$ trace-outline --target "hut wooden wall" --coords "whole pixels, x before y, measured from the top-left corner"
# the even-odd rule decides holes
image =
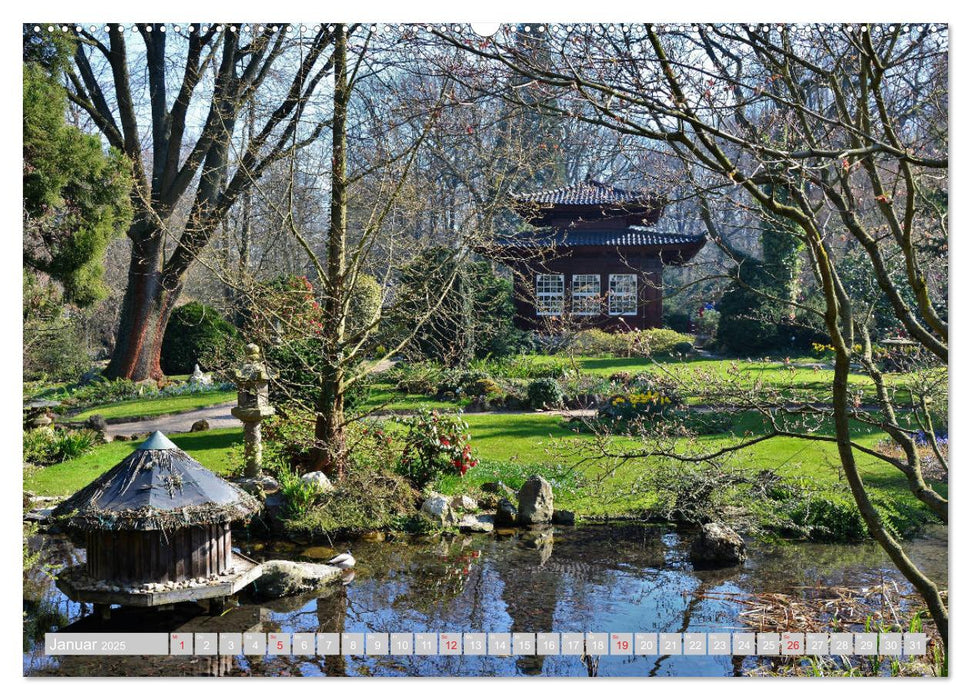
[[[130,582],[159,582],[180,581],[219,573],[232,567],[231,536],[229,523],[219,523],[177,529],[169,532],[151,531],[93,531],[86,535],[88,575],[98,580]]]
[[[535,315],[535,274],[564,274],[565,300],[568,322],[579,327],[594,327],[609,331],[624,331],[660,327],[662,322],[662,262],[660,254],[630,254],[624,257],[616,250],[603,250],[592,248],[576,250],[570,255],[552,256],[547,260],[503,261],[514,268],[514,302],[516,309],[515,325],[525,330],[547,330],[551,323],[556,327],[555,317]],[[602,314],[594,316],[571,316],[572,274],[599,274],[601,279],[601,294],[604,299]],[[609,274],[636,274],[638,302],[637,315],[615,316],[607,314],[606,296],[609,290]]]

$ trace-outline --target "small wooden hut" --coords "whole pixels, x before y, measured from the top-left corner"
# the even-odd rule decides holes
[[[127,458],[58,506],[53,514],[68,529],[84,534],[87,558],[83,571],[65,572],[63,590],[76,600],[141,605],[154,605],[177,600],[223,596],[234,592],[254,578],[254,562],[233,554],[230,525],[233,521],[247,519],[261,507],[253,497],[203,467],[157,430]],[[190,588],[192,596],[154,595]],[[125,594],[120,597],[104,596],[104,592]]]

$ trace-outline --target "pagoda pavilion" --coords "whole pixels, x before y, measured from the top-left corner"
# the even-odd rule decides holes
[[[499,237],[486,254],[513,269],[517,326],[541,331],[551,323],[569,320],[580,326],[617,330],[641,329],[660,326],[662,313],[662,267],[667,264],[683,265],[699,252],[705,242],[705,236],[663,232],[655,228],[666,206],[663,198],[649,193],[626,190],[590,180],[576,185],[556,189],[512,195],[514,209],[530,225],[528,229]]]

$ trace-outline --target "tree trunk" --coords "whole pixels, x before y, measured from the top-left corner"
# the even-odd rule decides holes
[[[139,381],[147,379],[161,379],[163,375],[160,365],[161,346],[166,326],[181,291],[181,284],[173,289],[166,289],[162,283],[161,258],[164,238],[160,230],[135,222],[132,234],[132,246],[128,283],[122,305],[117,336],[112,357],[104,376]]]
[[[344,390],[345,361],[343,354],[345,341],[347,282],[345,278],[346,257],[347,193],[346,126],[350,90],[347,81],[345,27],[337,24],[334,36],[334,109],[332,127],[331,221],[328,235],[326,279],[323,286],[326,293],[324,308],[324,336],[320,395],[318,399],[315,429],[315,446],[312,453],[313,467],[339,479],[343,478],[346,453],[344,429]]]

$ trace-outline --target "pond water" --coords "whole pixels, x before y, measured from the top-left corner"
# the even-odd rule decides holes
[[[35,571],[25,591],[24,674],[29,675],[171,675],[504,676],[729,676],[748,672],[760,660],[710,656],[600,657],[594,666],[579,657],[448,657],[444,656],[346,657],[44,657],[43,633],[70,625],[92,631],[156,631],[191,630],[314,632],[409,632],[745,631],[739,593],[794,593],[817,585],[859,588],[887,584],[910,590],[877,545],[750,544],[749,559],[743,566],[713,571],[695,571],[687,559],[688,539],[672,528],[641,525],[601,525],[509,534],[405,539],[353,543],[357,564],[352,581],[328,589],[325,595],[285,599],[259,604],[241,597],[239,607],[223,618],[227,626],[244,620],[236,629],[208,626],[214,621],[196,608],[121,616],[104,623],[59,593],[47,576]],[[908,554],[930,575],[947,585],[947,533],[941,528],[907,544]],[[335,553],[332,548],[238,542],[243,552],[257,558],[327,559]],[[84,558],[64,538],[42,537],[46,561],[57,566]]]

